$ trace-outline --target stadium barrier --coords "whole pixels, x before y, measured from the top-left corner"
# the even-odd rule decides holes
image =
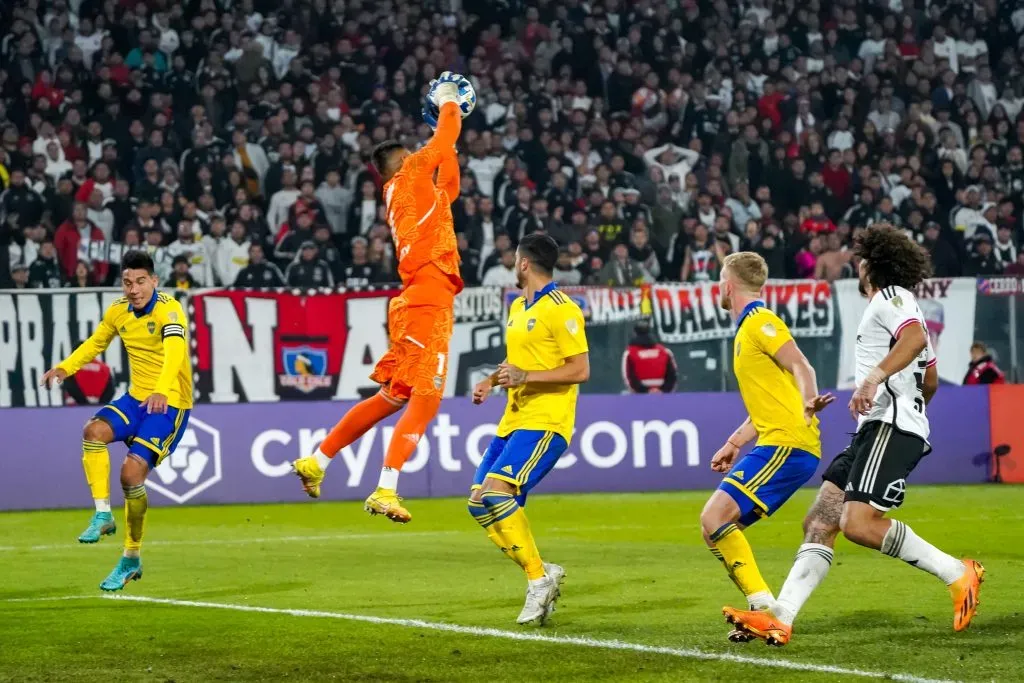
[[[714,488],[722,477],[709,469],[709,460],[745,415],[739,396],[731,393],[691,394],[664,396],[581,396],[578,407],[576,432],[568,451],[543,485],[544,492],[634,492]],[[325,401],[275,404],[198,405],[177,450],[150,475],[149,487],[157,504],[269,503],[307,500],[290,471],[289,461],[312,452],[349,403]],[[9,447],[0,456],[0,509],[84,507],[89,501],[78,451],[82,426],[95,410],[88,407],[47,408],[12,408],[0,411],[0,421]],[[475,470],[504,408],[502,397],[495,396],[480,407],[463,398],[445,399],[440,413],[402,473],[402,494],[410,498],[466,495]],[[991,445],[988,387],[950,387],[939,392],[929,409],[934,449],[913,474],[914,483],[975,483],[988,480]],[[323,488],[325,500],[361,500],[373,486],[394,424],[394,418],[340,453]],[[855,425],[845,407],[850,393],[842,391],[838,403],[821,414],[825,464],[847,444]],[[125,449],[119,445],[110,447],[115,462],[121,462]],[[1019,392],[1004,401],[1020,400]]]
[[[190,337],[198,403],[221,403],[340,400],[353,400],[377,390],[368,378],[374,362],[387,348],[387,304],[400,290],[385,288],[313,292],[209,289],[178,293],[190,314]],[[718,307],[718,285],[662,283],[636,288],[570,287],[564,290],[581,306],[588,321],[592,375],[583,392],[601,394],[621,393],[626,388],[621,372],[623,354],[637,319],[650,317],[659,338],[674,352],[679,366],[679,391],[735,391],[732,369],[732,322]],[[121,294],[114,289],[78,289],[70,290],[0,290],[0,406],[58,406],[66,401],[60,389],[40,389],[38,379],[93,331],[107,305]],[[987,343],[1011,380],[1024,378],[1017,351],[1018,339],[1024,338],[1022,281],[1014,278],[928,280],[917,293],[939,358],[939,374],[944,384],[960,384],[968,366],[970,344],[977,338]],[[816,370],[821,385],[852,388],[854,332],[865,304],[853,280],[831,284],[812,281],[777,281],[767,286],[767,304],[787,322]],[[504,358],[503,322],[507,305],[518,292],[487,288],[468,288],[456,300],[456,323],[449,354],[446,396],[464,396]],[[127,357],[117,339],[102,357],[112,371],[117,392],[126,390],[128,379]]]

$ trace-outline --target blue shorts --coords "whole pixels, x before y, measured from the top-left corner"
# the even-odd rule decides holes
[[[791,447],[758,446],[736,463],[718,487],[733,498],[739,506],[741,513],[739,523],[749,527],[760,518],[773,514],[800,488],[814,475],[820,461],[818,457],[808,452]]]
[[[517,489],[517,499],[520,506],[524,505],[527,493],[549,473],[563,453],[567,450],[568,444],[562,436],[550,431],[534,430],[516,430],[504,438],[495,436],[490,443],[474,476],[473,489],[479,488],[487,477],[493,477],[513,484]]]
[[[185,431],[190,413],[190,409],[180,409],[168,406],[166,414],[148,414],[140,401],[128,394],[124,394],[99,410],[94,417],[110,424],[114,434],[114,441],[124,441],[129,447],[129,453],[137,456],[147,463],[152,470],[168,455],[175,450]]]

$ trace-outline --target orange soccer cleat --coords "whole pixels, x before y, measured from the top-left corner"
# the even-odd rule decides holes
[[[769,645],[779,647],[786,645],[790,640],[793,626],[784,624],[780,621],[768,610],[739,610],[728,606],[723,608],[723,614],[727,622],[735,626],[737,630],[744,631],[763,640]]]
[[[965,630],[970,624],[977,611],[980,600],[980,587],[984,579],[985,569],[980,563],[972,559],[965,558],[963,562],[966,568],[964,573],[959,579],[949,586],[951,596],[953,600],[954,612],[953,627],[956,632]]]

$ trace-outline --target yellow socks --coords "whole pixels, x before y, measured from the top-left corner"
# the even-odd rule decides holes
[[[729,523],[724,525],[709,536],[722,557],[723,563],[733,580],[747,598],[751,608],[758,609],[769,607],[773,600],[772,595],[758,568],[751,548],[743,533],[735,523]]]
[[[126,533],[124,547],[124,553],[126,557],[139,557],[144,531],[146,514],[148,507],[148,498],[144,483],[137,485],[123,488],[125,499]]]
[[[110,512],[110,459],[106,443],[88,440],[83,440],[82,445],[83,455],[82,459],[85,476],[98,511],[105,512]]]
[[[543,564],[531,531],[525,512],[518,504],[512,493],[490,491],[485,493],[479,503],[470,500],[469,507],[470,513],[487,532],[488,536],[502,552],[506,554],[524,570],[530,580],[541,579],[545,574]]]

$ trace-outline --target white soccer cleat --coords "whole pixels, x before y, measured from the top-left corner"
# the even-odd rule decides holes
[[[528,585],[525,604],[517,620],[518,625],[527,625],[535,622],[542,626],[555,608],[555,604],[560,595],[560,583],[564,580],[565,572],[561,566],[545,563],[544,567],[546,575],[542,581]]]

